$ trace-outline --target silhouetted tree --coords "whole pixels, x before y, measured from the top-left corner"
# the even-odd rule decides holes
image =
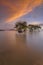
[[[16,28],[18,32],[22,32],[26,31],[27,25],[28,24],[24,21],[22,22],[18,22],[15,24],[15,28]]]
[[[28,29],[31,31],[37,30],[38,28],[38,30],[42,28],[38,25],[28,25]]]

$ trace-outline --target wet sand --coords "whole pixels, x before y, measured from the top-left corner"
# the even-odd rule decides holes
[[[0,65],[43,65],[43,31],[39,32],[29,33],[30,32],[27,33],[19,34],[14,31],[1,31],[0,34]]]

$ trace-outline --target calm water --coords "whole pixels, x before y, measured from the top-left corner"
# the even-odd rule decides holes
[[[21,34],[16,33],[18,32],[12,31],[0,31],[0,65],[43,65],[43,31],[30,33],[30,32],[25,33]]]

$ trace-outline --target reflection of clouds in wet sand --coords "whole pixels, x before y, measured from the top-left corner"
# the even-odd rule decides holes
[[[39,36],[39,37],[42,37],[40,36],[41,35],[41,33],[39,33],[40,35],[35,34],[33,35],[33,33],[31,34],[28,33],[28,34],[16,34],[16,32],[15,31],[9,31],[7,32],[7,31],[3,33],[0,32],[0,34],[2,34],[2,35],[0,35],[0,39],[2,39],[3,36],[3,41],[4,41],[4,43],[3,42],[1,42],[2,43],[2,45],[0,44],[0,46],[2,46],[2,47],[0,47],[0,49],[1,51],[0,51],[0,65],[43,65],[43,50],[42,50],[43,48],[42,49],[40,49],[41,46],[39,45],[34,42],[35,44],[33,44],[34,38],[35,38],[36,41],[38,40],[36,38]],[[43,47],[43,44],[41,43],[42,47]],[[41,41],[38,39],[39,41]],[[30,42],[32,40],[32,42]],[[2,35],[4,35],[2,36]],[[0,41],[2,41],[0,40]],[[6,47],[8,47],[6,48]],[[28,39],[28,40],[27,40]],[[39,48],[38,47],[39,47]]]

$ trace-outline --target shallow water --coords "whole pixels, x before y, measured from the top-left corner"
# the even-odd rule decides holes
[[[43,65],[43,31],[37,32],[39,31],[35,32],[29,32],[21,34],[20,34],[15,31],[0,31],[0,65]]]

